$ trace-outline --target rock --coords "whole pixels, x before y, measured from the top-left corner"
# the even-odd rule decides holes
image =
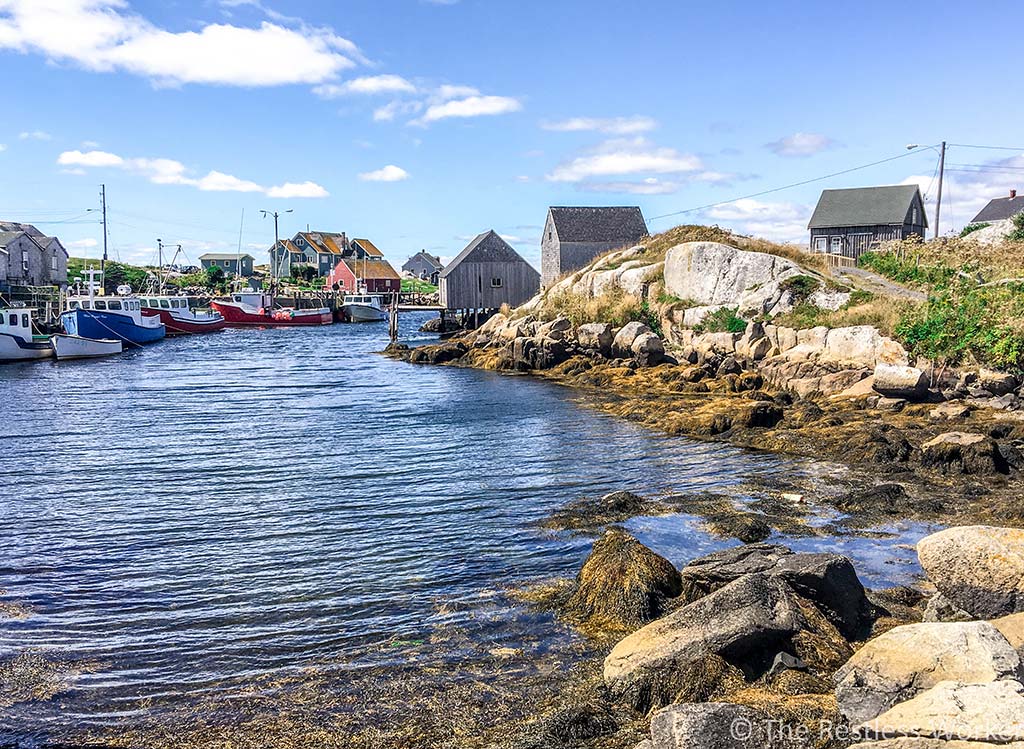
[[[573,618],[603,629],[633,630],[663,614],[666,601],[679,595],[681,591],[681,579],[678,571],[670,562],[652,551],[624,531],[612,529],[594,543],[592,550],[577,576],[575,591],[565,606],[565,612]]]
[[[860,734],[869,738],[914,737],[1004,744],[1015,741],[1024,741],[1024,685],[1015,680],[1002,680],[985,683],[963,683],[955,681],[943,681],[910,700],[896,705],[880,716],[855,728]]]
[[[709,315],[723,308],[725,305],[709,305],[689,308],[684,311],[682,319],[682,325],[691,329],[696,327]]]
[[[652,749],[781,749],[780,740],[784,732],[779,730],[779,725],[765,713],[750,707],[723,702],[675,704],[660,710],[651,719]]]
[[[995,626],[1022,658],[1022,662],[1024,662],[1024,613],[1018,613],[1005,616],[991,621],[992,625]]]
[[[632,355],[632,346],[634,341],[640,334],[652,332],[649,327],[639,322],[634,321],[626,324],[615,334],[612,344],[612,355],[621,358],[630,358]]]
[[[724,358],[718,368],[717,375],[722,376],[728,374],[739,374],[742,372],[742,368],[734,356],[730,355]]]
[[[478,332],[483,335],[491,335],[495,333],[506,326],[509,322],[508,318],[505,314],[498,312],[493,315],[478,328]],[[437,318],[439,326],[441,318]]]
[[[521,745],[526,749],[551,749],[555,747],[573,747],[584,741],[615,733],[618,728],[618,723],[608,709],[602,705],[584,703],[566,707],[543,719],[537,724],[528,729],[528,739]]]
[[[569,357],[564,343],[559,339],[546,336],[539,336],[534,339],[536,346],[533,353],[533,365],[535,369],[542,370],[550,369],[566,361]],[[562,335],[562,331],[552,331],[552,335]]]
[[[950,528],[928,536],[917,543],[917,551],[920,562],[929,578],[946,598],[975,618],[988,619],[1024,611],[1024,530],[984,526],[965,526]]]
[[[716,514],[708,518],[708,526],[713,533],[734,538],[748,544],[764,541],[771,535],[772,529],[762,516],[755,513],[737,511]]]
[[[596,349],[606,356],[610,354],[613,340],[612,327],[606,323],[588,323],[580,326],[577,330],[577,341],[581,347]]]
[[[853,638],[863,635],[873,620],[873,608],[850,560],[840,555],[827,553],[796,554],[784,546],[764,544],[751,544],[744,546],[713,553],[694,560],[681,570],[683,600],[692,601],[715,591],[747,574],[760,573],[778,576],[800,595],[814,603],[837,629],[846,637]]]
[[[849,649],[839,634],[809,602],[803,601],[778,577],[766,574],[749,574],[649,624],[620,641],[604,661],[604,678],[612,693],[642,711],[675,701],[680,692],[691,689],[692,672],[711,656],[717,656],[750,675],[764,673],[770,666],[775,654],[780,651],[789,652],[820,668],[827,668],[849,655]]]
[[[740,312],[767,313],[775,308],[783,297],[782,281],[792,277],[810,273],[788,259],[766,253],[748,252],[715,242],[691,242],[678,245],[667,252],[664,269],[665,292],[681,299],[689,299],[703,306],[726,306],[738,308]]]
[[[962,623],[924,623],[904,625],[890,630],[865,644],[834,676],[838,708],[852,724],[868,721],[943,681],[952,680],[980,683],[1009,678],[1019,678],[1021,671],[1020,657],[995,627],[987,622],[966,622]]]
[[[895,398],[881,397],[874,403],[874,408],[881,411],[898,412],[902,411],[907,405],[907,400],[900,398]]]
[[[869,376],[859,380],[844,390],[831,396],[832,399],[861,398],[876,393],[873,387],[874,383],[874,376]]]
[[[864,325],[830,329],[826,333],[824,344],[818,358],[819,363],[837,365],[846,367],[857,366],[873,367],[880,364],[908,365],[909,356],[904,348],[897,342],[881,335],[877,329],[872,326]]]
[[[924,622],[965,622],[975,620],[972,616],[955,605],[940,593],[936,593],[929,600],[922,617]]]
[[[963,432],[946,432],[922,444],[921,449],[921,462],[923,466],[933,468],[948,473],[981,474],[1006,473],[1008,468],[994,440],[982,434]]]
[[[524,336],[514,339],[512,345],[512,362],[513,368],[519,371],[528,371],[535,368],[536,360],[535,353],[537,346],[537,342],[532,338]]]
[[[632,353],[635,360],[642,366],[654,366],[660,363],[664,359],[665,351],[661,338],[652,332],[645,332],[638,335],[634,338],[631,347]]]
[[[999,410],[1016,410],[1020,404],[1020,400],[1016,394],[1012,393],[1008,393],[1001,396],[993,398],[989,401],[987,405],[992,408]]]
[[[938,420],[955,420],[967,417],[972,412],[972,407],[959,401],[948,401],[938,405],[929,412],[929,417]]]
[[[912,400],[921,400],[927,395],[929,383],[927,375],[921,370],[914,367],[880,363],[875,366],[873,388],[877,392],[885,397]]]
[[[1016,378],[1012,375],[982,368],[979,372],[977,384],[983,389],[988,391],[996,396],[1006,395],[1013,392],[1019,386]]]
[[[732,425],[750,428],[771,428],[778,424],[784,417],[784,409],[776,403],[767,401],[759,401],[750,404],[737,407],[732,419]]]
[[[540,325],[537,332],[538,336],[543,336],[558,332],[566,332],[570,330],[572,326],[568,318],[564,317],[558,317],[551,321]]]

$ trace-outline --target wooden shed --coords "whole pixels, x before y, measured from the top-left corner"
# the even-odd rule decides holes
[[[606,252],[638,243],[648,232],[640,207],[633,206],[601,207],[565,206],[549,207],[541,243],[541,258],[542,284],[546,289],[564,275],[588,265],[598,256]]]
[[[809,223],[811,251],[853,261],[875,244],[884,241],[905,239],[913,235],[924,237],[928,224],[920,191],[916,185],[893,185],[861,188],[824,190]]]
[[[457,257],[441,271],[439,278],[440,305],[451,310],[494,310],[506,303],[513,307],[519,306],[537,294],[540,288],[540,274],[507,243],[491,229],[475,237]]]

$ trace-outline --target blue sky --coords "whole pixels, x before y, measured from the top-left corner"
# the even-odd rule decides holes
[[[639,204],[654,232],[685,222],[712,223],[781,240],[804,241],[806,221],[821,188],[918,181],[934,200],[935,151],[905,151],[906,143],[1024,146],[1015,74],[1021,12],[1018,3],[865,3],[619,2],[608,0],[356,0],[331,2],[256,0],[0,0],[0,73],[4,102],[0,128],[0,219],[27,221],[61,237],[74,254],[96,254],[101,235],[93,214],[101,181],[107,184],[112,257],[151,262],[157,238],[183,246],[192,261],[204,251],[234,250],[244,208],[243,248],[264,262],[274,229],[257,211],[293,209],[282,220],[282,235],[309,227],[369,237],[399,263],[421,247],[450,258],[476,233],[493,227],[536,265],[546,206]],[[959,228],[988,198],[1001,196],[1024,175],[1022,152],[954,147],[949,152],[943,229]],[[725,201],[900,155],[905,158],[823,181],[736,202]],[[664,219],[655,217],[717,203],[722,204]]]

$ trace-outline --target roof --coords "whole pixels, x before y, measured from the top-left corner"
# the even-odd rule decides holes
[[[239,257],[239,253],[206,253],[198,257],[201,260],[233,260]],[[255,260],[253,256],[247,253],[242,253],[240,257]]]
[[[280,239],[279,244],[283,246],[289,253],[302,254],[302,252],[291,240],[287,239]],[[275,249],[273,246],[270,252],[272,253]]]
[[[421,250],[413,255],[406,261],[405,265],[408,265],[418,258],[422,258],[437,270],[441,270],[443,266],[439,257],[431,254],[423,250]]]
[[[340,239],[341,235],[337,234],[322,234],[322,239],[325,247],[333,254],[344,254],[344,248],[343,244],[339,244],[338,240]]]
[[[991,222],[1009,219],[1024,211],[1024,196],[1009,197],[993,199],[972,219],[971,223]]]
[[[532,268],[508,243],[492,230],[480,234],[471,241],[440,273],[441,278],[447,277],[454,269],[462,263],[470,260],[477,263],[500,262],[521,262]]]
[[[43,234],[34,225],[16,222],[0,221],[0,232],[23,232],[33,237],[43,237]]]
[[[391,279],[400,280],[400,276],[386,259],[380,258],[357,259],[353,258],[346,258],[342,261],[357,278],[364,280]]]
[[[383,257],[383,254],[370,240],[366,239],[353,238],[351,241],[354,243],[358,243],[364,250],[367,254],[379,257]]]
[[[0,247],[6,247],[7,245],[26,233],[22,231],[0,231]]]
[[[823,190],[808,226],[809,229],[817,228],[903,224],[914,200],[920,198],[919,188],[915,185],[893,185],[873,187]],[[922,210],[921,223],[928,227],[927,219]]]
[[[572,207],[556,206],[549,209],[560,242],[616,242],[624,244],[639,241],[648,231],[640,208],[635,206],[601,207]]]

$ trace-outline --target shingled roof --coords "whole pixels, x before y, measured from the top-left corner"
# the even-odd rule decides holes
[[[560,242],[619,242],[624,244],[637,242],[647,234],[647,228],[640,208],[635,206],[601,207],[576,207],[556,206],[549,209]]]
[[[837,227],[903,224],[915,198],[920,193],[917,185],[893,185],[874,187],[824,190],[808,225],[808,229]],[[920,224],[927,226],[927,217],[922,215]]]
[[[453,269],[463,262],[472,259],[472,262],[484,263],[491,262],[527,262],[503,239],[492,230],[477,235],[440,273],[441,278],[447,277]]]
[[[1014,194],[1008,197],[993,199],[972,219],[971,223],[985,223],[1009,219],[1024,211],[1024,197]]]

